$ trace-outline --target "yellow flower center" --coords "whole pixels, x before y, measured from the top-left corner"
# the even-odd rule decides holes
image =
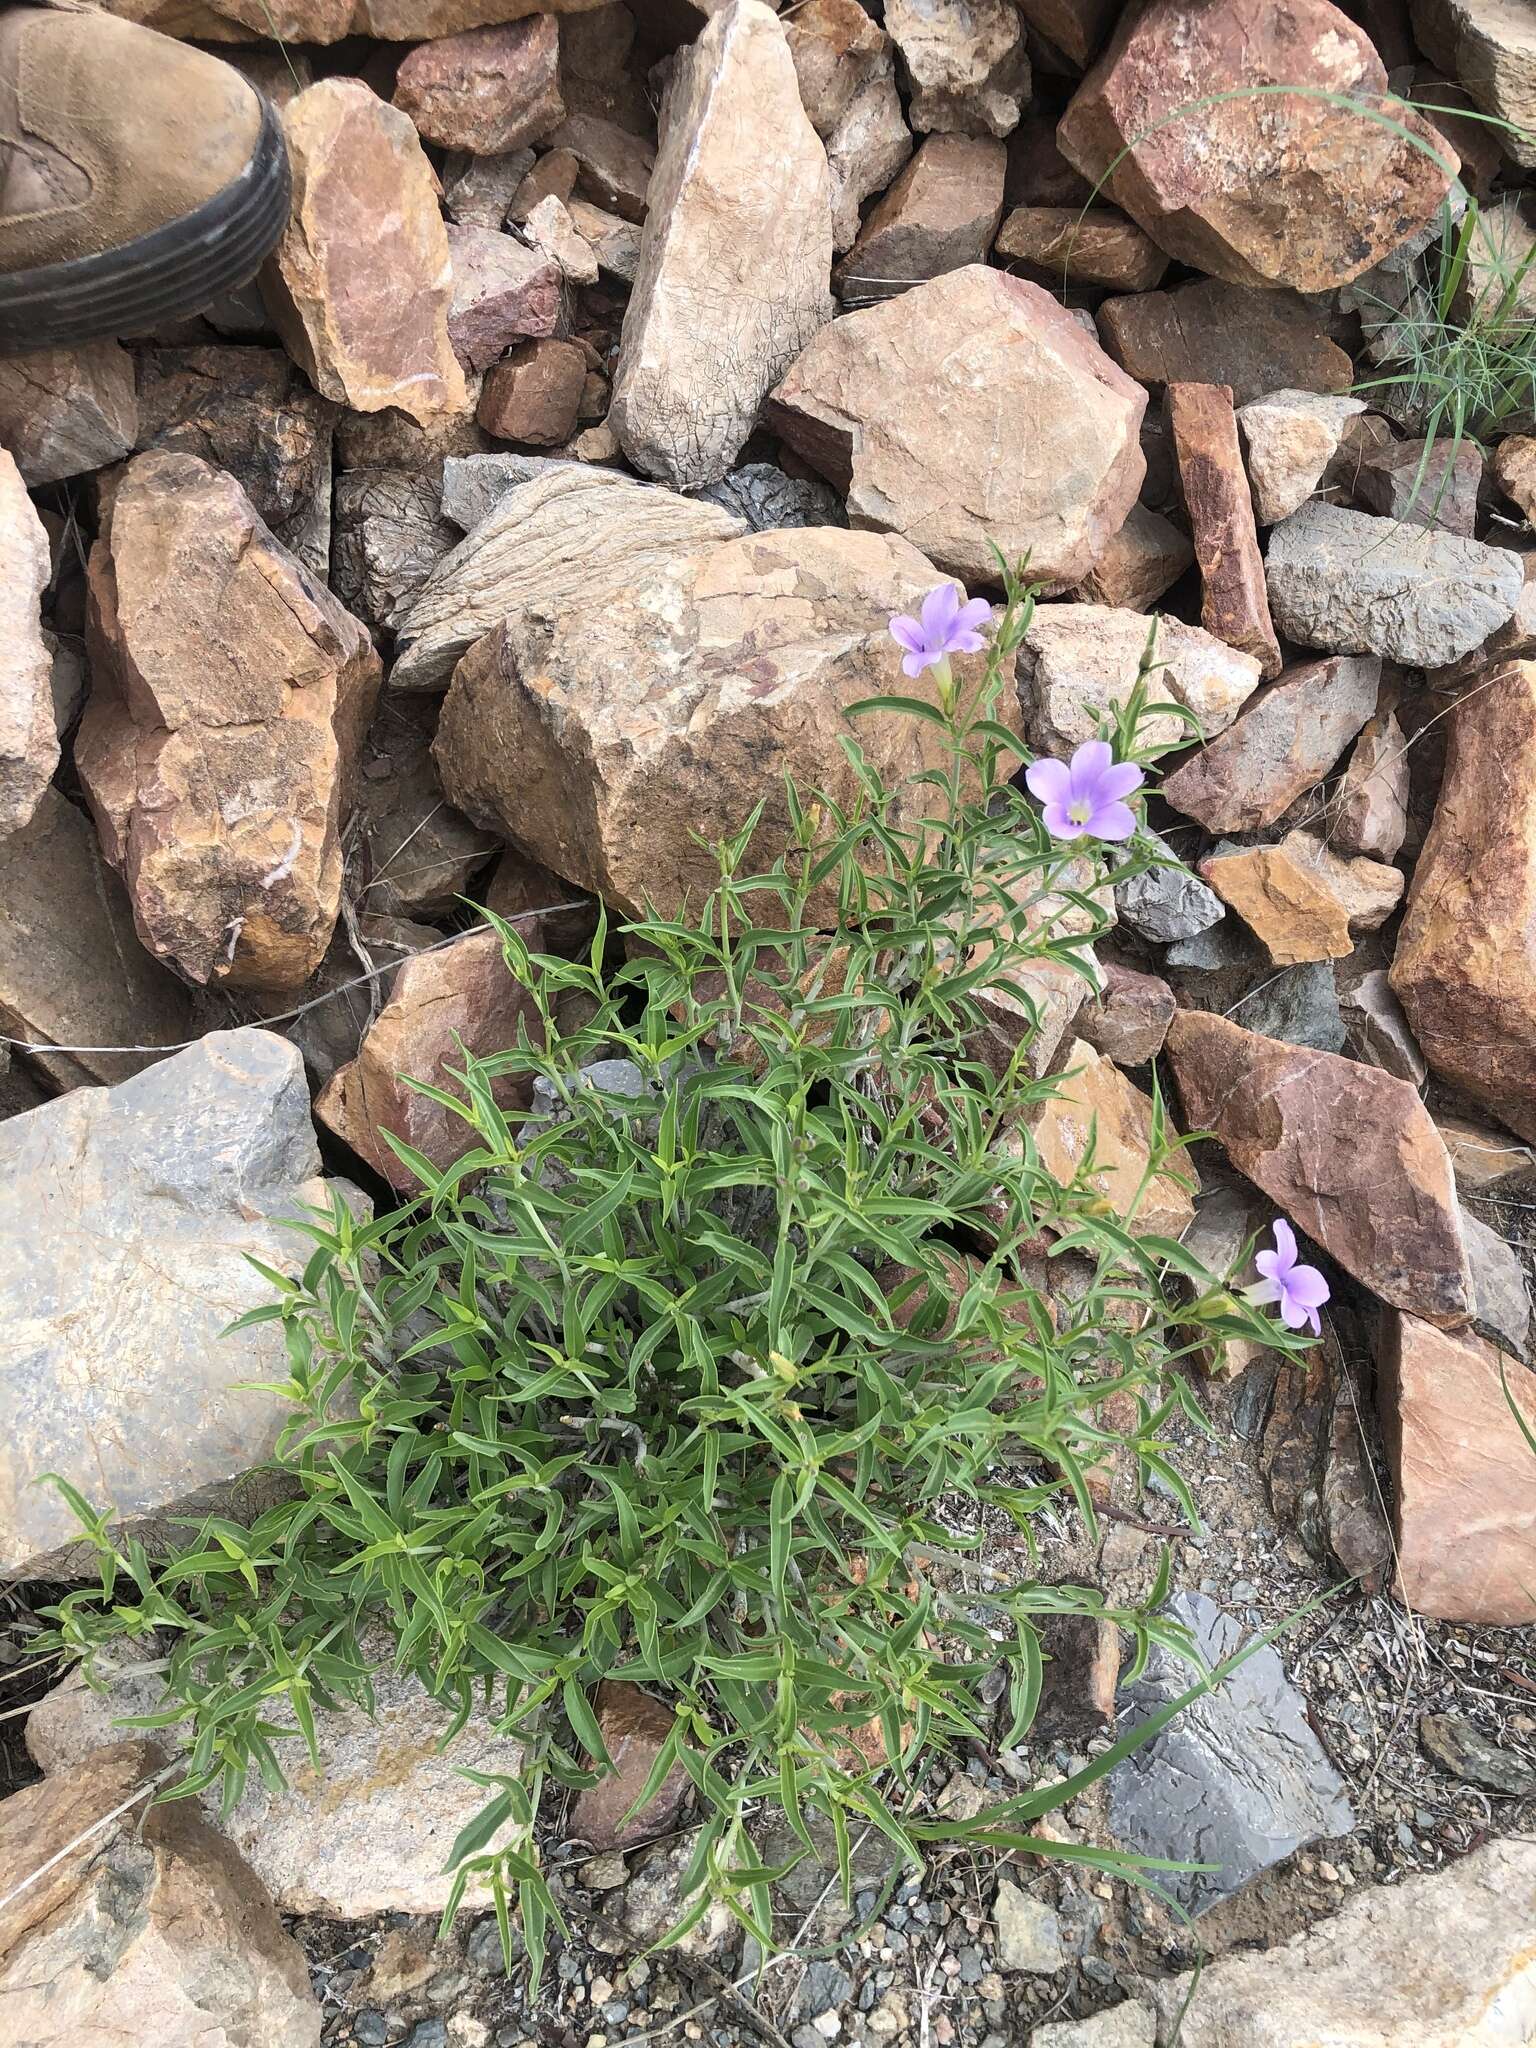
[[[1067,806],[1067,816],[1073,824],[1086,825],[1089,821],[1091,814],[1091,804],[1085,799],[1078,799]]]

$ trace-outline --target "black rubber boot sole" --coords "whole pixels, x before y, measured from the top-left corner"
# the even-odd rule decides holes
[[[9,355],[145,331],[174,318],[188,316],[249,281],[281,235],[290,214],[291,180],[280,120],[265,100],[260,135],[252,157],[238,178],[193,211],[119,247],[88,256],[0,275],[0,354]]]

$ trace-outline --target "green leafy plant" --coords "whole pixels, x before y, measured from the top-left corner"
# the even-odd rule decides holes
[[[1068,1186],[1041,1163],[1028,1119],[1062,1084],[1036,1070],[1038,974],[1091,977],[1110,884],[1157,859],[1150,841],[1057,844],[1008,776],[1023,753],[998,704],[1032,601],[1012,576],[981,677],[858,707],[939,727],[945,765],[926,774],[927,819],[895,823],[892,793],[848,737],[863,796],[850,810],[788,790],[792,843],[767,873],[747,868],[757,813],[718,852],[720,882],[696,916],[636,918],[617,965],[604,927],[582,961],[533,953],[503,924],[506,958],[543,1022],[495,1058],[465,1057],[458,1090],[424,1089],[464,1121],[468,1150],[445,1172],[399,1145],[423,1192],[392,1213],[362,1222],[341,1203],[303,1225],[314,1248],[300,1276],[267,1275],[287,1351],[292,1412],[273,1461],[289,1493],[248,1526],[206,1516],[176,1557],[152,1560],[70,1489],[102,1576],[52,1609],[56,1645],[86,1661],[126,1638],[162,1646],[167,1705],[134,1726],[192,1725],[183,1797],[217,1784],[233,1803],[253,1769],[277,1783],[284,1745],[315,1742],[316,1716],[342,1701],[370,1704],[372,1641],[464,1720],[478,1704],[524,1743],[521,1772],[483,1782],[490,1798],[454,1846],[452,1914],[472,1880],[494,1901],[510,1961],[514,1909],[536,1977],[558,1902],[539,1857],[544,1789],[590,1786],[609,1768],[592,1697],[604,1678],[640,1683],[676,1714],[636,1809],[680,1766],[697,1798],[676,1940],[718,1899],[767,1946],[775,1876],[828,1837],[849,1888],[851,1833],[873,1827],[915,1866],[934,1842],[963,1838],[1134,1871],[1137,1859],[1039,1837],[1033,1827],[1171,1717],[1170,1708],[1070,1780],[1003,1800],[969,1822],[936,1817],[918,1796],[932,1759],[952,1742],[1019,1743],[1036,1712],[1045,1616],[1102,1612],[1132,1636],[1136,1670],[1154,1641],[1189,1647],[1159,1615],[1167,1569],[1142,1611],[1107,1607],[1095,1589],[1002,1577],[978,1557],[987,1523],[1034,1535],[1046,1510],[1069,1506],[1094,1523],[1099,1469],[1118,1456],[1194,1508],[1160,1435],[1176,1406],[1200,1413],[1173,1361],[1228,1335],[1294,1342],[1136,1214],[1183,1147],[1153,1096],[1150,1155],[1136,1200],[1112,1207],[1095,1178],[1093,1145]],[[1114,737],[1133,758],[1151,696],[1152,644]],[[793,1848],[765,1864],[753,1821],[778,1812]],[[562,1037],[553,1020],[574,993],[590,1020]],[[998,1053],[998,1002],[1017,1042]]]

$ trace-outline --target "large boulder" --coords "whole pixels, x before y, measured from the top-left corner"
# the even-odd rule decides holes
[[[53,701],[53,658],[41,626],[40,601],[52,573],[48,535],[32,503],[12,455],[0,447],[0,836],[27,825],[49,784],[59,757],[59,733]]]
[[[234,478],[189,455],[149,453],[130,464],[91,559],[88,634],[94,687],[76,739],[76,761],[110,860],[124,873],[144,945],[197,984],[219,981],[269,992],[299,988],[323,956],[339,911],[342,869],[341,832],[347,781],[379,688],[381,668],[365,629],[275,541]]]
[[[288,1377],[280,1326],[269,1322],[223,1337],[227,1324],[274,1294],[250,1258],[289,1272],[303,1266],[306,1240],[277,1226],[309,1205],[327,1206],[333,1184],[322,1179],[301,1058],[294,1047],[265,1030],[210,1033],[187,1050],[112,1088],[81,1088],[0,1126],[0,1313],[9,1335],[0,1367],[0,1576],[35,1571],[68,1551],[80,1528],[61,1495],[37,1479],[57,1472],[113,1517],[135,1525],[217,1500],[268,1457],[292,1408],[259,1384]]]
[[[1057,134],[1062,151],[1085,177],[1097,181],[1172,257],[1237,284],[1321,291],[1343,284],[1384,258],[1437,215],[1457,166],[1457,155],[1429,123],[1398,101],[1378,120],[1349,101],[1380,105],[1387,92],[1386,72],[1366,34],[1329,0],[1154,0],[1125,14],[1115,36],[1068,108]]]
[[[889,711],[848,723],[845,710],[856,700],[893,691],[932,698],[932,678],[904,679],[887,617],[914,609],[937,579],[931,563],[902,539],[824,528],[794,528],[746,536],[661,566],[594,606],[585,593],[527,607],[475,644],[455,672],[435,747],[446,793],[472,817],[496,827],[540,862],[630,913],[650,899],[671,916],[687,898],[697,905],[719,879],[715,856],[699,844],[735,833],[760,801],[765,808],[745,863],[749,871],[781,854],[792,838],[783,778],[847,804],[857,786],[840,741],[852,734],[892,787],[891,824],[901,827],[925,815],[933,799],[914,779],[946,758],[935,727]],[[982,658],[973,655],[958,664],[967,675]]]
[[[1499,670],[1458,700],[1450,719],[1444,780],[1429,835],[1416,867],[1391,977],[1425,1055],[1436,1072],[1524,1137],[1536,1137],[1536,793],[1536,662],[1518,662]]]
[[[981,265],[967,265],[823,328],[770,400],[769,418],[783,438],[846,495],[851,525],[902,535],[947,571],[965,580],[996,581],[995,543],[1011,563],[1028,554],[1030,579],[1056,592],[1085,577],[1135,505],[1146,473],[1139,437],[1147,394],[1112,363],[1069,310],[1034,284]]]
[[[1444,1328],[1463,1326],[1473,1310],[1472,1282],[1449,1157],[1413,1086],[1356,1061],[1266,1038],[1215,1015],[1180,1009],[1169,1031],[1166,1048],[1185,1112],[1186,1127],[1211,1130],[1235,1164],[1302,1230],[1382,1300]]]
[[[1037,605],[1019,651],[1019,690],[1031,739],[1039,751],[1066,753],[1093,737],[1131,695],[1154,629],[1139,612],[1093,604]],[[1160,665],[1152,679],[1151,700],[1176,702],[1193,715],[1206,738],[1229,726],[1260,681],[1260,664],[1253,655],[1230,648],[1205,631],[1171,618],[1158,618],[1155,629],[1155,659]],[[1173,746],[1192,736],[1185,721],[1160,713],[1145,719],[1139,731],[1143,743]]]
[[[639,265],[625,317],[609,419],[635,467],[681,491],[716,481],[731,467],[752,430],[763,398],[833,311],[827,280],[832,256],[831,187],[824,148],[804,111],[783,27],[762,0],[730,0],[677,62],[663,109],[661,148],[652,174]]]
[[[77,1769],[15,1792],[0,1809],[0,1867],[9,1882],[43,1873],[0,1907],[0,2001],[8,2039],[20,2048],[78,2048],[152,2042],[171,2048],[319,2048],[322,2020],[300,1946],[284,1929],[266,1888],[188,1801],[149,1806],[149,1789],[164,1769],[164,1757],[150,1742],[124,1741],[102,1749]]]
[[[378,98],[360,79],[325,78],[298,95],[282,114],[295,187],[290,222],[261,276],[265,301],[290,353],[322,394],[363,412],[395,407],[419,421],[468,407],[463,376],[447,330],[453,282],[445,230],[437,202],[435,177],[409,116]]]

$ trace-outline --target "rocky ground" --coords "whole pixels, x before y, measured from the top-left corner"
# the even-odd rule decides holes
[[[1535,364],[1536,35],[1511,0],[866,0],[197,0],[119,8],[220,49],[281,105],[295,174],[293,221],[257,284],[171,330],[0,363],[0,1322],[0,1555],[0,1984],[25,2040],[583,2048],[660,2040],[1070,2048],[1536,2041],[1536,1469],[1509,1404],[1536,1420],[1528,1298],[1536,1224],[1536,382],[1458,438],[1426,386],[1391,382],[1432,327]],[[586,944],[597,897],[622,913],[708,884],[699,845],[768,799],[758,848],[772,855],[782,771],[837,791],[846,703],[900,685],[886,622],[947,575],[991,593],[994,542],[1042,586],[1016,666],[1022,728],[1039,752],[1068,753],[1125,700],[1156,611],[1161,690],[1205,736],[1166,765],[1147,815],[1178,861],[1120,889],[1097,1001],[1077,979],[996,992],[997,1026],[1073,1077],[1035,1127],[1041,1156],[1070,1176],[1093,1115],[1112,1204],[1142,1177],[1154,1070],[1197,1146],[1198,1202],[1173,1189],[1163,1221],[1218,1270],[1283,1211],[1334,1286],[1322,1340],[1302,1365],[1235,1343],[1196,1372],[1211,1427],[1169,1426],[1204,1527],[1119,1475],[1098,1537],[1055,1517],[1036,1571],[1142,1600],[1171,1545],[1175,1610],[1210,1652],[1291,1619],[1271,1651],[1050,1822],[1057,1837],[1219,1865],[1174,1881],[1178,1909],[1069,1861],[946,1855],[916,1882],[865,1840],[852,1915],[814,1863],[778,1887],[783,1954],[764,1960],[723,1920],[654,1955],[688,1853],[688,1805],[635,1844],[592,1804],[549,1815],[547,1852],[570,1927],[536,2000],[479,1911],[437,1940],[447,1846],[481,1800],[436,1749],[446,1713],[404,1680],[322,1728],[322,1768],[216,1808],[142,1806],[164,1758],[112,1723],[155,1704],[152,1678],[125,1665],[101,1698],[28,1660],[32,1617],[81,1566],[73,1516],[34,1476],[63,1470],[138,1524],[214,1499],[247,1509],[278,1424],[270,1330],[215,1338],[265,1290],[245,1258],[292,1263],[281,1216],[339,1183],[362,1202],[412,1184],[385,1131],[447,1163],[460,1126],[398,1082],[512,1038],[523,1000],[466,895],[557,952]],[[1122,1686],[1113,1629],[1056,1633],[1046,1703],[1025,1747],[960,1756],[918,1791],[945,1813],[1078,1769],[1180,1682],[1158,1663]],[[645,1780],[654,1706],[613,1696],[602,1711],[627,1786]],[[513,1746],[472,1718],[451,1762],[510,1769]],[[860,735],[898,784],[916,763],[897,721]],[[1436,300],[1442,236],[1477,207],[1470,257]],[[1025,1574],[1018,1537],[986,1529],[982,1568]]]

